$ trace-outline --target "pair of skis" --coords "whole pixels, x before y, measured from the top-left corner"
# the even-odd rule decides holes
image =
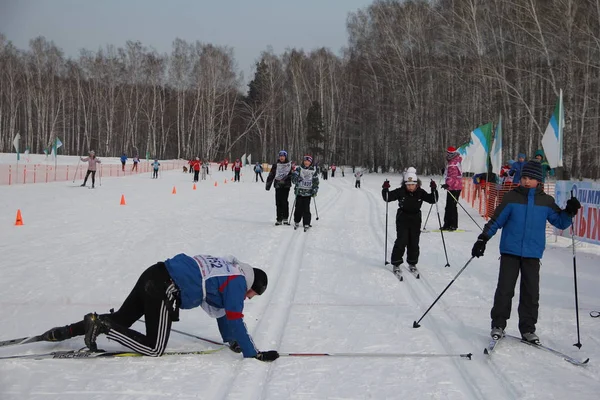
[[[401,264],[405,269],[415,277],[415,279],[420,279],[420,274],[417,268],[413,267],[414,268],[404,266],[404,264]],[[393,270],[394,275],[402,282],[404,278],[402,274],[401,269],[396,269],[398,270]]]
[[[518,341],[532,347],[549,353],[559,357],[572,364],[576,366],[584,366],[588,364],[589,358],[584,359],[586,360],[580,360],[573,357],[564,353],[539,343],[529,342],[521,338],[508,334],[504,334],[503,336],[497,339],[492,338],[489,343],[483,352],[490,357],[496,347],[503,338],[508,338],[514,341]]]

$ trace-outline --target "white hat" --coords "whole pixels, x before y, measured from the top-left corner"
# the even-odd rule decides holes
[[[416,173],[416,169],[413,167],[409,167],[404,175],[404,183],[407,184],[417,184],[418,178]]]

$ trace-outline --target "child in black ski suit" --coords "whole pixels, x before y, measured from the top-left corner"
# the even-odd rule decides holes
[[[390,185],[387,179],[382,186],[382,198],[387,202],[398,201],[399,206],[396,217],[396,225],[397,237],[392,251],[391,260],[395,272],[399,270],[399,266],[403,263],[405,248],[407,248],[407,260],[410,269],[415,268],[418,262],[419,252],[419,242],[421,230],[421,208],[423,201],[432,204],[436,203],[438,198],[437,185],[432,179],[430,183],[431,193],[427,193],[421,186],[421,181],[417,179],[416,170],[417,169],[410,167],[405,174],[402,187],[389,192]]]

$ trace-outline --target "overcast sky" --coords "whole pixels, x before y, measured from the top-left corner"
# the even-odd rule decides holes
[[[81,48],[95,50],[107,44],[123,46],[127,40],[138,40],[160,52],[170,52],[173,40],[178,37],[188,41],[198,41],[232,47],[240,70],[244,71],[245,81],[249,81],[254,70],[253,66],[262,51],[271,45],[277,54],[283,53],[287,47],[302,48],[307,51],[324,46],[338,54],[340,49],[347,45],[346,21],[348,13],[371,4],[373,0],[0,0],[0,31],[19,48],[27,49],[29,40],[40,35],[52,41],[70,57],[77,57]]]

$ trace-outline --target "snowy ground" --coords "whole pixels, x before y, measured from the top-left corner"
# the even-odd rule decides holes
[[[589,318],[588,311],[600,309],[599,250],[591,246],[577,248],[582,350],[571,346],[577,341],[570,241],[550,243],[543,259],[538,333],[546,344],[580,358],[591,357],[588,367],[576,367],[554,356],[516,342],[502,342],[490,360],[482,354],[489,335],[489,314],[498,271],[498,235],[489,243],[486,256],[472,262],[420,324],[419,330],[411,327],[470,258],[470,249],[478,234],[476,225],[460,210],[460,227],[469,231],[445,235],[451,268],[443,268],[446,262],[439,232],[421,235],[420,281],[408,274],[400,283],[384,265],[385,207],[379,191],[385,177],[398,185],[399,175],[366,174],[361,189],[355,189],[352,173],[322,181],[317,203],[320,220],[313,215],[313,228],[306,233],[284,226],[274,227],[274,191],[266,192],[263,184],[253,182],[253,173],[247,168],[240,183],[230,182],[231,171],[219,172],[213,167],[211,176],[192,191],[192,175],[170,170],[154,181],[149,174],[102,179],[102,186],[90,191],[71,182],[0,186],[0,251],[2,255],[0,302],[0,340],[41,333],[51,327],[80,320],[84,314],[119,306],[145,267],[179,253],[222,255],[232,254],[245,262],[264,268],[271,278],[268,292],[247,302],[245,320],[258,348],[288,352],[453,354],[473,352],[473,360],[451,358],[283,357],[271,364],[244,359],[226,349],[209,355],[129,359],[66,360],[0,360],[0,399],[144,399],[148,398],[261,399],[597,399],[600,388],[600,319]],[[219,340],[216,322],[199,309],[184,312],[173,328]],[[42,343],[0,348],[0,356],[82,348],[82,337],[59,343]],[[209,344],[173,332],[167,350],[194,350],[214,348]],[[395,238],[395,203],[389,206],[388,253]],[[515,302],[508,332],[518,334]],[[107,351],[121,348],[102,337],[99,342]],[[20,208],[25,226],[14,227],[16,210]],[[426,227],[433,228],[438,224],[435,206]],[[445,194],[439,203],[442,218]],[[118,205],[123,193],[127,206]]]

